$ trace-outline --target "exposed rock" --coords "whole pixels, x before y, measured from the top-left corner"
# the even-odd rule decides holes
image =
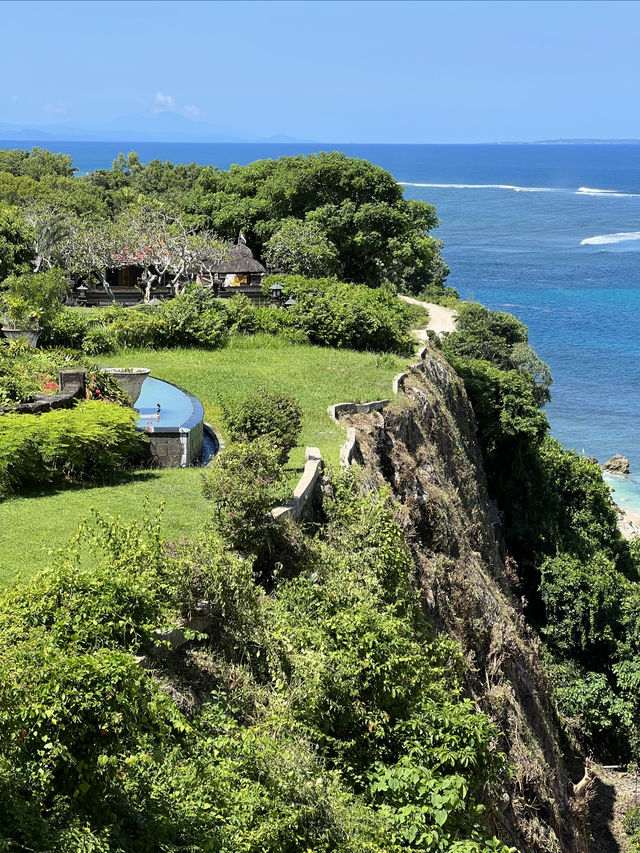
[[[496,831],[507,843],[529,853],[586,853],[589,848],[584,786],[578,783],[575,797],[560,745],[560,726],[551,696],[553,689],[542,667],[540,641],[525,623],[518,592],[510,581],[515,569],[507,570],[499,514],[490,506],[476,435],[475,418],[461,381],[444,360],[431,350],[424,362],[423,372],[414,371],[405,379],[404,392],[414,405],[401,408],[392,405],[380,411],[343,413],[342,423],[355,429],[367,481],[390,484],[398,504],[399,517],[406,530],[423,592],[423,605],[430,621],[460,642],[468,661],[467,691],[502,732],[499,745],[514,768],[514,778],[505,781],[505,794]]]
[[[603,464],[603,470],[613,473],[624,474],[629,474],[630,472],[629,460],[624,456],[620,454],[616,454]]]

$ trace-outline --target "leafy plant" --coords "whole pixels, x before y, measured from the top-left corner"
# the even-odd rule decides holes
[[[232,441],[251,441],[264,437],[280,449],[280,460],[283,464],[300,436],[302,421],[302,412],[299,402],[289,394],[281,392],[271,392],[260,386],[255,394],[241,401],[227,404],[222,399],[221,406],[226,428]]]
[[[42,483],[103,479],[140,457],[145,447],[136,428],[136,416],[134,412],[117,405],[86,401],[69,410],[54,410],[36,417],[26,414],[6,414],[0,420],[0,492],[6,492]]]
[[[62,270],[53,268],[44,272],[36,273],[25,273],[9,276],[3,283],[2,303],[5,314],[5,321],[11,329],[37,328],[48,322],[62,310],[64,298],[68,288],[68,283]]]
[[[213,525],[231,546],[243,550],[254,550],[268,543],[276,523],[269,513],[275,502],[276,489],[282,482],[283,476],[279,461],[280,450],[268,436],[249,441],[233,443],[227,446],[224,453],[214,457],[203,477],[203,496],[212,502],[214,508]]]

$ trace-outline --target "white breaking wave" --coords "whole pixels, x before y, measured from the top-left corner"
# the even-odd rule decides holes
[[[599,189],[595,188],[581,187],[576,191],[576,194],[585,195],[596,197],[636,197],[639,195],[637,194],[621,192],[617,190]]]
[[[470,189],[491,189],[508,190],[518,192],[531,192],[570,193],[595,197],[640,197],[640,194],[621,192],[617,190],[581,187],[574,191],[566,188],[536,187],[526,187],[513,185],[491,184],[436,183],[429,183],[400,181],[399,183],[406,186],[433,188]]]
[[[613,244],[622,242],[640,240],[640,231],[634,232],[620,232],[612,234],[599,235],[582,240],[580,245],[600,245]]]
[[[400,181],[399,183],[406,186],[437,188],[470,189],[496,189],[509,190],[519,192],[558,192],[563,191],[556,188],[542,187],[524,187],[511,185],[489,184],[471,184],[449,183],[427,183]]]

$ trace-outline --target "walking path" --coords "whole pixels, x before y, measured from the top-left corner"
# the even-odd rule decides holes
[[[429,313],[429,321],[425,329],[413,330],[421,341],[427,340],[427,330],[432,330],[439,334],[443,332],[451,332],[455,331],[457,315],[455,310],[432,303],[424,302],[408,296],[400,295],[399,298],[408,303],[421,306],[427,309]]]

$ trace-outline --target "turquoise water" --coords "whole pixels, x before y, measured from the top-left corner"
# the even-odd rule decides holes
[[[640,473],[640,145],[332,145],[190,144],[175,143],[62,143],[46,143],[49,148],[71,153],[80,171],[108,167],[120,151],[137,150],[145,161],[155,157],[175,161],[209,163],[223,168],[259,158],[337,149],[378,162],[405,183],[407,196],[436,204],[442,224],[437,235],[445,241],[445,256],[451,268],[450,282],[466,298],[479,300],[491,308],[512,311],[528,325],[532,344],[551,367],[555,382],[548,412],[553,434],[566,446],[604,460],[618,452],[630,457],[632,472]],[[628,506],[640,511],[640,481],[633,477],[616,484],[616,496]]]
[[[152,377],[147,377],[143,383],[141,393],[136,403],[136,408],[140,415],[138,419],[138,426],[147,430],[162,428],[179,427],[187,421],[193,415],[193,404],[191,398],[178,388],[171,384]],[[158,413],[158,404],[161,408]]]

